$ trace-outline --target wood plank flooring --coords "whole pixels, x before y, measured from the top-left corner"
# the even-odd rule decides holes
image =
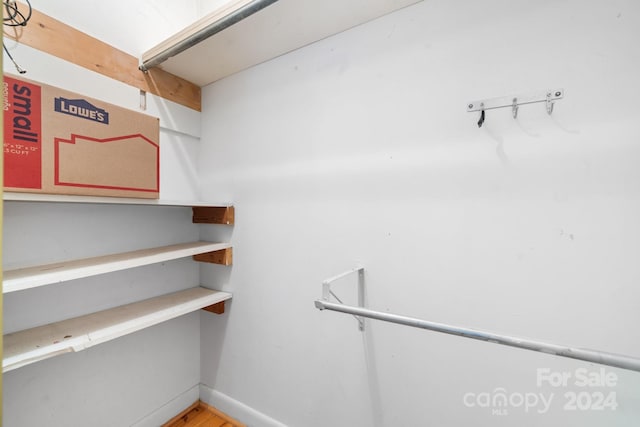
[[[223,413],[215,408],[201,401],[197,401],[192,405],[166,423],[161,427],[246,427],[245,425]]]

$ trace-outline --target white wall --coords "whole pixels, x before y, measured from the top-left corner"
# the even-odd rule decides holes
[[[576,368],[598,373],[596,365],[370,321],[362,335],[351,316],[315,310],[321,280],[360,264],[365,267],[370,308],[572,345],[640,356],[640,344],[634,331],[639,315],[640,185],[639,70],[640,4],[632,0],[506,1],[431,1],[419,4],[227,78],[204,89],[202,146],[199,164],[202,197],[231,198],[237,207],[233,271],[201,266],[204,283],[228,282],[235,295],[222,330],[216,319],[202,317],[202,383],[208,394],[233,403],[227,407],[238,418],[253,419],[256,411],[290,426],[433,426],[637,425],[640,419],[640,375],[619,369],[605,368],[618,377],[616,387],[575,387]],[[563,87],[567,93],[549,117],[543,104],[521,107],[517,121],[508,109],[489,111],[484,128],[475,126],[479,115],[465,112],[468,101],[542,90]],[[507,415],[492,415],[492,408],[464,406],[465,393],[499,392],[503,387],[510,396],[531,393],[554,395],[549,411],[542,414],[509,405]],[[570,392],[616,392],[617,411],[570,411],[562,409]],[[537,387],[536,374],[541,367],[574,375],[566,387]],[[352,303],[354,281],[346,280],[336,292]],[[204,237],[215,237],[215,231],[203,231]],[[269,425],[265,418],[252,425]]]
[[[132,0],[88,1],[60,0],[53,2],[36,0],[31,3],[38,10],[130,54],[138,57],[144,52],[195,21],[198,17],[201,0],[194,0],[177,2],[173,0]]]
[[[182,317],[76,354],[68,354],[17,369],[4,375],[4,426],[100,426],[159,425],[192,403],[199,396],[200,318],[198,312]],[[7,202],[4,206],[4,268],[11,268],[197,240],[200,227],[191,224],[191,209],[123,206],[93,206]],[[4,298],[4,333],[11,332],[112,307],[199,285],[199,267],[187,259],[8,294]],[[160,118],[161,172],[161,198],[171,200],[198,200],[197,155],[199,147],[200,113],[150,95],[146,113]],[[142,2],[130,5],[121,4],[127,11],[114,23],[116,16],[101,12],[104,6],[91,1],[93,7],[67,2],[51,2],[33,5],[64,22],[78,27],[107,42],[133,53],[138,49],[119,45],[119,37],[127,35],[127,41],[137,41],[137,32],[164,38],[174,22],[173,3],[144,2],[152,18],[140,13]],[[12,55],[28,72],[25,77],[56,86],[134,110],[139,108],[139,90],[8,40]],[[15,74],[12,63],[4,56],[4,71]],[[126,21],[134,18],[141,26],[124,25]],[[102,27],[107,21],[115,25]]]
[[[188,315],[84,351],[63,355],[8,372],[4,376],[4,426],[85,426],[88,419],[95,426],[128,426],[153,414],[164,405],[175,404],[164,416],[165,421],[198,398],[200,345],[199,314]],[[190,223],[190,210],[186,208],[168,208],[121,206],[94,206],[6,202],[4,208],[4,266],[9,269],[17,267],[164,245],[198,239],[198,227]],[[129,303],[199,285],[198,266],[186,259],[6,294],[4,298],[4,332],[8,333]]]
[[[204,16],[217,10],[224,6],[233,2],[233,0],[196,0],[196,8],[197,12],[200,16]]]

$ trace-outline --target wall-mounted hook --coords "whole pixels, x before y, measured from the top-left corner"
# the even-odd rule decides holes
[[[554,103],[552,100],[552,93],[550,92],[548,92],[546,96],[546,110],[549,115],[551,115],[553,111]]]
[[[467,112],[475,112],[477,111],[481,113],[480,118],[477,123],[481,128],[485,120],[485,110],[511,107],[513,119],[516,119],[520,106],[527,104],[545,102],[547,113],[551,115],[554,107],[554,103],[564,97],[564,89],[555,89],[529,94],[520,94],[516,96],[507,96],[496,98],[481,100],[473,102],[467,104]]]
[[[482,102],[480,106],[482,108],[481,112],[480,117],[477,123],[478,127],[482,127],[483,124],[485,120],[485,114],[484,105]]]

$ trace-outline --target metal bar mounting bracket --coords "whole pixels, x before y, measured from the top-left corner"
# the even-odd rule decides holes
[[[364,275],[364,267],[358,267],[327,279],[322,282],[322,301],[330,302],[331,296],[341,304],[344,304],[340,299],[331,289],[331,284],[336,281],[352,274],[357,274],[358,300],[358,307],[364,308],[365,300]],[[358,328],[360,331],[364,331],[365,327],[364,317],[355,315],[354,316],[358,322]],[[316,308],[323,310],[324,306],[320,301],[316,301],[315,304]]]

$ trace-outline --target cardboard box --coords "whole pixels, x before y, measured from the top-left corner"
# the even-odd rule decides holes
[[[4,191],[144,198],[159,198],[159,119],[53,87],[14,76],[4,75]]]

